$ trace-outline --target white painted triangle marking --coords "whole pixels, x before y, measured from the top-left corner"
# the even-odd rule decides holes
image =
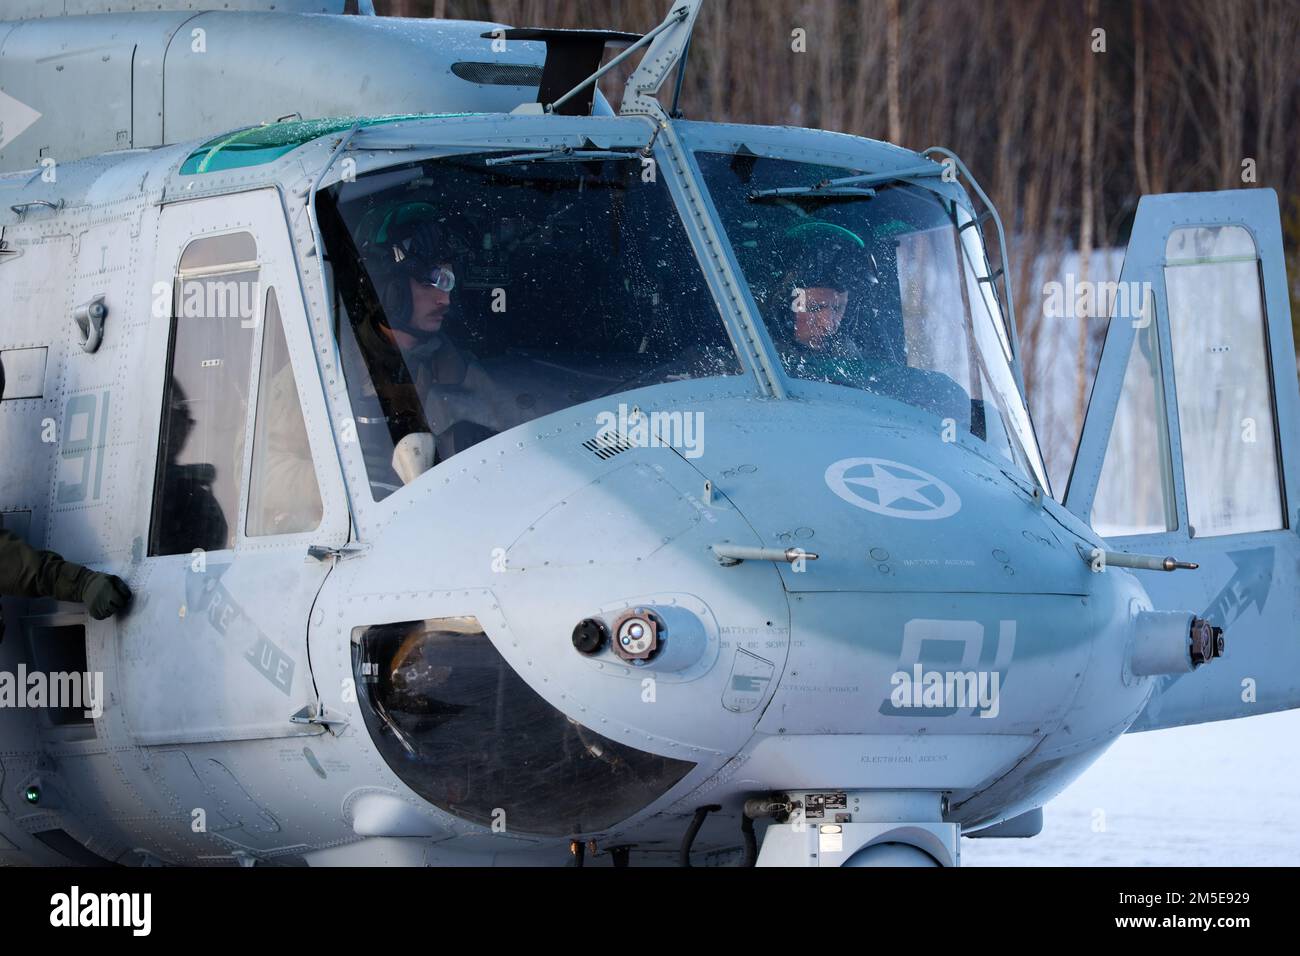
[[[0,149],[4,149],[39,119],[42,114],[18,100],[0,91]]]

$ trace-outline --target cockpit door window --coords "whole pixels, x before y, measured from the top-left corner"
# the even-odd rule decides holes
[[[237,531],[253,343],[260,306],[257,247],[252,234],[241,232],[195,239],[183,250],[173,288],[171,329],[150,534],[150,556],[233,548]]]
[[[319,526],[323,513],[320,491],[275,290],[267,289],[263,319],[264,326],[253,449],[246,532],[249,537],[299,533],[313,530]]]
[[[1148,295],[1136,322],[1136,327],[1089,523],[1104,537],[1113,537],[1163,533],[1178,528],[1173,486],[1171,457],[1166,415],[1160,348],[1154,296]]]
[[[1103,536],[1133,539],[1165,534],[1187,541],[1279,531],[1292,525],[1286,502],[1295,500],[1297,483],[1293,443],[1286,422],[1296,415],[1290,326],[1276,197],[1269,190],[1142,197],[1134,224],[1066,500],[1067,508],[1090,520]]]
[[[1173,230],[1166,244],[1165,275],[1189,524],[1198,537],[1281,529],[1284,523],[1265,320],[1257,249],[1249,232],[1240,225],[1188,226]]]

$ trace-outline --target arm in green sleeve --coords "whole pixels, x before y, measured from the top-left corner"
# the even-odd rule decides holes
[[[0,528],[0,594],[18,597],[51,597],[65,601],[80,601],[85,587],[93,572],[78,564],[67,561],[52,551],[37,551],[12,532]]]

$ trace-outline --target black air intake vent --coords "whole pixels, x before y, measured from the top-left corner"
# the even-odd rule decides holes
[[[542,77],[542,67],[531,65],[507,64],[488,62],[461,61],[452,64],[451,69],[454,75],[469,82],[487,85],[538,87]]]
[[[624,436],[615,434],[601,435],[583,442],[583,447],[590,451],[603,461],[611,458],[634,447],[628,442]]]

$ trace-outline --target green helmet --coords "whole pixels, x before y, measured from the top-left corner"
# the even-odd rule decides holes
[[[852,292],[878,281],[873,261],[862,237],[845,227],[821,220],[808,220],[785,230],[785,261],[796,285],[804,288],[823,287]]]
[[[440,220],[437,211],[432,205],[422,202],[410,202],[395,207],[385,216],[375,234],[373,244],[386,261],[386,265],[400,271],[413,274],[431,267],[454,256],[454,244],[451,236]]]
[[[440,264],[460,258],[463,248],[440,218],[437,209],[429,203],[414,201],[395,206],[385,213],[375,209],[363,221],[360,228],[362,254],[366,258],[384,313],[384,324],[418,335],[424,334],[409,325],[412,306],[409,280],[426,281],[440,275],[437,281],[447,280],[449,284],[439,287],[448,292],[454,285],[454,274],[439,269]]]

